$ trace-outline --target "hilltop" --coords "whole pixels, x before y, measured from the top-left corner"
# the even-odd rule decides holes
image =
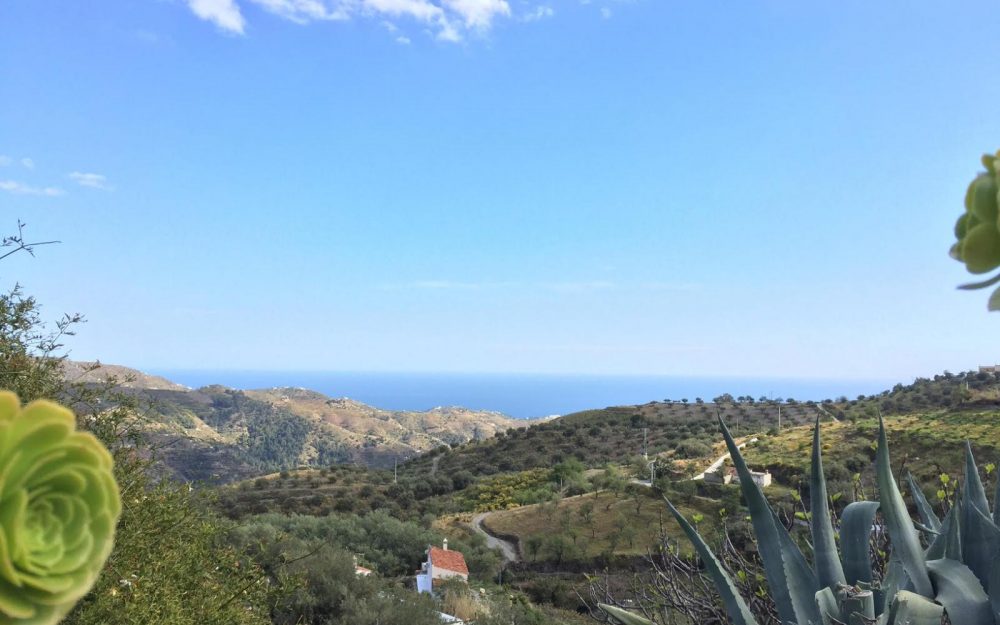
[[[458,407],[441,407],[426,411],[395,411],[379,409],[347,398],[332,398],[315,391],[298,388],[278,388],[243,391],[215,384],[194,390],[161,377],[117,365],[98,365],[69,361],[63,369],[66,379],[95,385],[112,377],[121,390],[137,397],[145,408],[141,425],[168,471],[183,479],[221,483],[298,467],[318,467],[345,463],[384,468],[434,448],[489,438],[498,432],[527,426],[530,422],[487,411],[476,411]]]
[[[551,466],[568,458],[575,458],[588,467],[597,468],[609,463],[628,463],[645,452],[651,456],[666,454],[681,460],[707,455],[718,434],[717,414],[732,423],[736,432],[766,431],[777,426],[779,409],[783,425],[811,423],[825,408],[812,402],[802,403],[754,402],[736,403],[720,402],[652,402],[641,405],[612,407],[575,413],[534,425],[524,429],[509,430],[489,439],[471,442],[456,449],[438,449],[407,462],[401,470],[409,474],[426,473],[433,466],[446,473],[469,472],[477,476]]]

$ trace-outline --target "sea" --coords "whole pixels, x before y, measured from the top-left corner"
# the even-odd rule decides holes
[[[575,375],[486,373],[482,374],[428,373],[172,370],[147,371],[193,388],[216,384],[243,390],[279,387],[298,387],[310,389],[334,398],[347,397],[381,409],[421,411],[444,406],[460,406],[471,409],[499,412],[515,418],[542,418],[568,414],[582,410],[659,401],[703,398],[705,402],[724,393],[741,396],[793,399],[801,401],[874,394],[890,388],[900,380],[713,377],[634,375]]]

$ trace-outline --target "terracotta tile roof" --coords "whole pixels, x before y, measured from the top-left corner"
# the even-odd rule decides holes
[[[469,571],[462,553],[454,550],[446,550],[432,546],[430,549],[429,558],[434,567],[468,575]]]

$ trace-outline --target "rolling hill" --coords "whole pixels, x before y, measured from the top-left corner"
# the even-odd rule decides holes
[[[531,423],[494,412],[468,410],[460,407],[444,407],[426,411],[387,411],[345,398],[331,398],[317,392],[298,388],[279,388],[243,391],[216,385],[193,389],[127,367],[68,362],[65,368],[66,379],[93,385],[112,378],[123,392],[136,396],[144,408],[141,426],[169,472],[183,479],[223,483],[301,466],[318,467],[345,463],[376,467],[392,467],[394,463],[432,449],[492,437],[495,433],[523,427]]]

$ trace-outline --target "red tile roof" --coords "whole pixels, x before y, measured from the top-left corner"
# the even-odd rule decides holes
[[[454,550],[446,550],[431,546],[429,556],[430,561],[434,567],[468,575],[469,571],[462,553]]]

